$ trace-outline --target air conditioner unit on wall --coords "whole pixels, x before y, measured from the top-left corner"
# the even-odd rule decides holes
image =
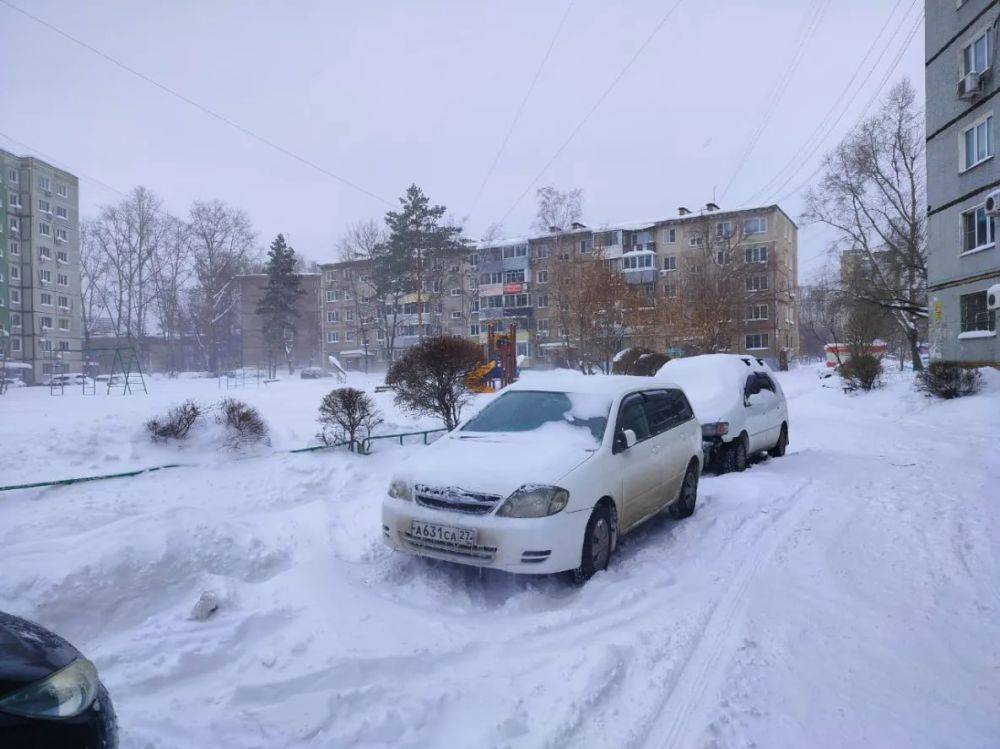
[[[989,310],[1000,310],[1000,284],[995,284],[989,288],[987,292],[987,306]]]
[[[984,205],[985,211],[988,215],[995,216],[1000,215],[1000,190],[996,190],[987,194]]]
[[[962,99],[976,99],[982,92],[982,83],[980,73],[976,72],[970,72],[959,81],[958,88],[958,96]]]

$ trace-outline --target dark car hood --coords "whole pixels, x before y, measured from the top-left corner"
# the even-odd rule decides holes
[[[27,684],[44,678],[80,657],[79,651],[62,638],[34,623],[5,613],[0,612],[0,696],[10,693]]]

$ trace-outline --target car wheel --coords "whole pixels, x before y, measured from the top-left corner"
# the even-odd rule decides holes
[[[606,569],[611,555],[613,540],[613,533],[612,512],[606,504],[601,504],[595,508],[587,524],[583,541],[581,565],[574,572],[574,578],[577,583],[582,583],[589,579],[600,570]]]
[[[675,519],[682,519],[691,516],[694,512],[697,498],[698,476],[698,468],[697,463],[692,463],[688,468],[677,499],[669,507],[670,516]]]
[[[768,453],[773,457],[782,457],[785,455],[788,442],[787,429],[786,425],[782,424],[778,441],[775,445]]]
[[[746,439],[745,435],[741,434],[738,438],[729,444],[726,448],[721,460],[722,473],[735,472],[741,472],[746,469],[748,462]]]

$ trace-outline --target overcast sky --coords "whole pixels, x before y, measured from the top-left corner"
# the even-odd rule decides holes
[[[247,210],[264,244],[280,230],[307,259],[330,259],[345,224],[383,215],[388,206],[226,125],[3,4],[10,1],[102,52],[265,138],[393,203],[412,181],[461,220],[473,239],[501,218],[507,236],[527,233],[534,217],[534,189],[517,201],[651,34],[675,0],[447,2],[306,2],[1,0],[0,43],[7,64],[0,66],[0,148],[40,156],[80,176],[82,214],[119,197],[99,183],[124,191],[142,183],[159,194],[170,211],[183,217],[193,199],[221,199]],[[923,0],[683,0],[536,185],[583,188],[585,221],[588,225],[671,217],[679,205],[697,208],[715,196],[724,209],[776,201],[808,179],[826,150],[858,119],[922,12]],[[826,116],[888,19],[888,27],[844,100],[854,99],[821,147],[793,158],[819,126],[834,120]],[[907,74],[923,97],[924,34],[921,26],[885,86]],[[800,281],[819,265],[830,236],[814,227],[801,227]],[[508,143],[478,202],[476,196],[564,15],[565,21]],[[767,126],[727,191],[733,173],[768,112]],[[801,192],[778,202],[796,220],[802,210]],[[793,175],[755,196],[791,159]],[[790,70],[785,93],[775,108],[764,106]]]

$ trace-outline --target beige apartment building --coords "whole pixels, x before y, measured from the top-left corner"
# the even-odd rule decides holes
[[[517,324],[517,349],[530,367],[557,364],[572,358],[552,282],[562,264],[597,255],[647,300],[650,310],[665,300],[681,306],[692,274],[704,274],[707,262],[726,267],[729,291],[726,300],[734,316],[725,348],[734,353],[748,353],[777,365],[797,355],[799,344],[797,303],[798,267],[797,225],[776,205],[737,211],[721,211],[711,203],[697,213],[682,208],[674,218],[593,228],[577,223],[567,230],[476,245],[467,257],[434,266],[421,291],[400,295],[395,314],[397,329],[392,349],[400,352],[424,335],[447,332],[485,340],[488,325],[505,331],[511,323]],[[371,303],[372,292],[364,260],[323,264],[321,329],[324,351],[351,365],[383,364],[386,357],[386,329],[393,326]],[[677,355],[693,353],[697,347],[673,329],[668,319],[660,331],[625,329],[625,345],[642,344]]]

